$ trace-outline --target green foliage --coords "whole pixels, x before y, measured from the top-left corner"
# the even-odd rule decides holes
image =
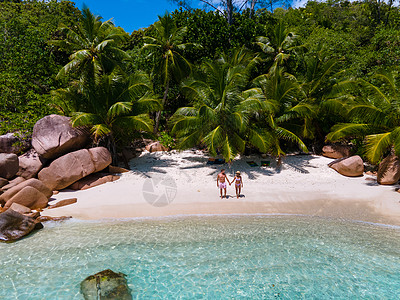
[[[166,147],[171,149],[175,147],[175,142],[173,137],[166,132],[164,131],[159,133],[158,139],[162,145],[164,145]]]
[[[22,130],[30,133],[35,122],[39,119],[48,114],[55,112],[49,92],[58,86],[55,77],[59,69],[59,65],[64,63],[67,57],[64,53],[56,50],[47,44],[48,40],[59,34],[57,27],[60,21],[69,24],[76,23],[80,15],[79,11],[74,6],[72,2],[66,1],[59,2],[55,1],[40,2],[35,1],[17,3],[7,2],[0,2],[0,54],[0,111],[0,134]]]

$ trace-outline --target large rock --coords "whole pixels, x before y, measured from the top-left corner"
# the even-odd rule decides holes
[[[68,117],[57,115],[50,115],[41,119],[34,125],[32,137],[32,145],[38,154],[44,158],[51,159],[58,157],[64,154],[81,148],[85,146],[88,140],[88,135],[85,131],[72,127],[70,123],[70,118]]]
[[[0,196],[0,203],[4,203],[11,199],[13,197],[19,192],[26,187],[30,187],[34,188],[44,195],[47,199],[51,197],[53,193],[52,192],[43,182],[37,179],[33,178],[32,177],[31,179],[24,181],[17,185],[9,189],[4,193]]]
[[[9,181],[8,180],[4,178],[0,178],[0,189],[5,186],[9,184]]]
[[[112,161],[112,158],[110,153],[107,148],[101,147],[98,147],[89,149],[88,150],[92,158],[92,160],[94,164],[95,170],[94,172],[98,172],[104,169],[110,165]]]
[[[24,137],[18,137],[16,134],[12,133],[8,133],[4,135],[0,135],[0,153],[12,153],[16,154],[20,153],[26,149],[28,149],[30,145],[26,140]]]
[[[168,151],[168,149],[159,142],[158,141],[153,143],[152,143],[146,146],[145,149],[151,153],[152,152],[164,151]]]
[[[14,202],[14,204],[13,202],[9,208],[10,209],[17,212],[25,215],[26,214],[30,214],[32,212],[31,209],[25,206]]]
[[[83,295],[85,300],[94,300],[98,299],[109,300],[113,299],[124,300],[131,300],[132,298],[131,292],[127,284],[127,281],[124,274],[120,273],[116,273],[111,270],[107,269],[96,274],[88,277],[81,282],[81,292]]]
[[[326,157],[337,159],[341,158],[348,157],[351,155],[352,148],[351,146],[343,145],[325,145],[322,150],[322,155]]]
[[[8,190],[17,185],[25,181],[26,181],[26,179],[22,177],[17,177],[13,179],[8,182],[8,184],[4,185],[1,189],[4,191]]]
[[[392,185],[397,183],[400,179],[400,158],[397,156],[392,154],[383,159],[381,163],[379,165],[377,176],[377,182],[382,185]]]
[[[21,214],[10,209],[0,214],[0,241],[8,242],[17,240],[25,236],[29,233],[36,228],[41,228],[41,224],[36,222],[32,217],[25,216]]]
[[[59,190],[67,187],[73,183],[83,178],[99,169],[107,167],[111,162],[111,154],[106,155],[107,148],[99,147],[98,148],[84,149],[69,153],[55,160],[47,167],[41,170],[38,175],[38,178],[46,184],[51,190]],[[98,161],[93,161],[95,159]]]
[[[18,157],[19,161],[19,169],[17,173],[17,175],[22,177],[28,179],[35,177],[37,174],[43,167],[46,161],[47,160],[43,158],[39,156],[39,155],[34,149],[30,149],[29,151],[22,155]]]
[[[350,177],[353,177],[362,176],[364,171],[364,166],[362,158],[360,156],[356,155],[357,156],[352,156],[348,158],[345,158],[336,160],[329,164],[329,168],[330,167],[335,170],[342,175]]]
[[[42,193],[33,187],[29,186],[26,186],[5,203],[4,208],[4,209],[8,209],[13,203],[17,203],[27,207],[31,209],[41,209],[46,207],[48,203],[48,198]]]
[[[83,190],[91,188],[108,182],[112,182],[117,180],[121,177],[120,176],[108,174],[100,173],[97,173],[89,175],[87,177],[83,178],[69,186],[68,188],[74,190]]]
[[[18,157],[16,154],[2,153],[0,153],[0,177],[7,179],[10,179],[15,176],[18,171],[19,166]]]

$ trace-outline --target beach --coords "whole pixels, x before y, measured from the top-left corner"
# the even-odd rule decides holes
[[[397,186],[386,186],[378,185],[374,176],[368,175],[352,178],[343,176],[327,166],[333,159],[312,155],[287,155],[278,169],[274,158],[262,158],[258,156],[240,156],[230,164],[207,164],[208,158],[204,153],[198,150],[181,151],[159,152],[150,153],[146,151],[130,161],[130,172],[123,173],[119,180],[81,191],[64,190],[52,197],[50,204],[69,198],[78,198],[77,203],[59,208],[43,210],[42,215],[55,216],[71,216],[76,219],[93,220],[116,218],[159,217],[168,216],[210,214],[295,214],[369,222],[393,225],[400,225],[400,194],[395,191]],[[244,187],[240,199],[236,198],[234,184],[228,186],[227,197],[221,200],[215,179],[221,168],[225,168],[228,179],[232,181],[235,171],[241,171],[243,179]],[[269,161],[269,166],[261,166],[261,161]],[[250,166],[247,162],[253,162],[258,166]]]

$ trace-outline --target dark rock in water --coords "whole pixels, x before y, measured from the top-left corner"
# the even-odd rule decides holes
[[[400,179],[400,159],[397,155],[391,154],[382,160],[379,166],[377,174],[377,182],[382,185],[392,185],[397,183]]]
[[[10,209],[0,214],[0,241],[9,242],[17,240],[29,234],[32,230],[44,227],[39,223],[38,223],[32,218],[21,214]]]
[[[51,159],[58,157],[72,151],[74,151],[84,147],[88,141],[89,136],[88,133],[82,130],[71,127],[70,118],[65,116],[55,115],[49,115],[41,119],[34,125],[32,137],[32,145],[38,154],[44,158]]]
[[[86,300],[95,300],[99,299],[106,300],[110,299],[127,300],[131,300],[132,298],[131,292],[127,284],[126,275],[121,273],[116,273],[111,270],[107,269],[96,274],[88,277],[83,281],[81,283],[81,292]]]
[[[7,179],[10,179],[15,176],[18,171],[19,167],[18,155],[14,154],[0,153],[0,177]]]

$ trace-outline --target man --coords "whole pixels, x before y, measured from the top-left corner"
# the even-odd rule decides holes
[[[228,179],[225,173],[225,170],[223,169],[220,170],[222,171],[218,174],[217,179],[217,187],[219,187],[220,191],[220,195],[221,199],[223,198],[222,191],[223,189],[224,191],[224,196],[226,199],[226,190],[227,186],[226,181],[228,181]]]

